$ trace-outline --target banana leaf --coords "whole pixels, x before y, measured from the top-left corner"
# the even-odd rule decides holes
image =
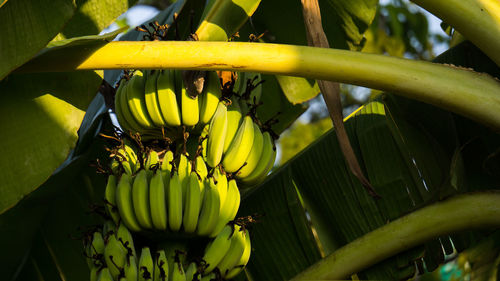
[[[372,198],[348,171],[342,157],[334,134],[330,131],[270,176],[268,180],[251,192],[244,200],[242,204],[246,210],[258,209],[265,214],[276,207],[273,203],[263,206],[256,195],[275,188],[275,182],[293,181],[304,202],[305,214],[310,215],[311,230],[318,234],[318,241],[297,238],[295,233],[282,232],[278,239],[274,233],[261,237],[268,244],[289,239],[305,248],[312,248],[319,244],[326,254],[385,223],[426,205],[458,193],[481,189],[499,189],[500,183],[498,176],[498,134],[474,122],[425,104],[385,94],[381,100],[370,103],[346,122],[347,132],[364,169],[380,198]],[[464,233],[452,235],[453,245],[448,237],[440,237],[375,265],[357,274],[360,279],[407,279],[415,274],[418,267],[420,274],[434,269],[445,260],[445,255],[455,250],[461,251],[487,235],[488,231],[468,231]],[[284,257],[277,255],[256,255],[251,258],[247,276],[259,276],[258,280],[286,280],[289,276],[282,272],[276,276],[276,268],[290,270],[290,275],[299,272],[299,268],[288,268],[289,259],[301,261],[305,269],[311,261],[300,254],[291,252]],[[465,43],[444,54],[438,61],[446,57],[450,63],[450,53],[463,57],[471,56],[487,69],[490,74],[496,75],[496,68],[475,48]],[[291,213],[281,212],[272,217],[262,217],[262,223],[253,228],[265,228],[258,233],[272,233],[271,226],[278,225],[298,229],[292,222]],[[258,253],[264,250],[257,241],[253,251]],[[279,225],[290,220],[289,226]],[[473,136],[477,144],[471,145]],[[464,148],[472,149],[470,154]]]

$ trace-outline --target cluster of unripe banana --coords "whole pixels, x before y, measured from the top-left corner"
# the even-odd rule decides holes
[[[149,246],[143,246],[138,256],[132,235],[124,224],[115,225],[113,221],[107,221],[102,228],[95,229],[88,233],[84,240],[85,253],[90,271],[90,281],[201,281],[231,279],[240,273],[246,265],[250,257],[251,251],[251,244],[248,230],[237,224],[227,224],[219,234],[209,242],[202,252],[194,251],[194,256],[190,248],[184,243],[171,244],[167,246],[156,246],[153,252]]]
[[[245,223],[236,218],[240,203],[240,186],[247,187],[260,183],[266,177],[273,165],[276,155],[273,135],[268,123],[263,123],[257,118],[256,109],[259,104],[260,92],[254,91],[257,85],[243,73],[238,81],[232,76],[232,80],[223,86],[217,72],[183,72],[175,70],[157,70],[137,71],[123,76],[116,91],[115,100],[115,112],[123,133],[115,139],[119,144],[109,149],[111,159],[110,168],[101,168],[109,175],[104,196],[107,216],[111,218],[103,227],[86,236],[85,249],[91,271],[91,281],[180,280],[218,280],[231,279],[241,272],[248,262],[251,254],[250,235]],[[140,237],[141,255],[136,254],[132,233]],[[177,246],[165,247],[161,245],[174,242]]]
[[[121,221],[133,232],[152,230],[191,233],[201,236],[215,237],[227,223],[235,218],[240,204],[240,193],[235,179],[228,179],[221,169],[213,169],[210,174],[201,155],[190,161],[187,155],[182,153],[177,156],[170,150],[163,153],[162,161],[154,149],[143,153],[135,150],[129,142],[124,142],[113,154],[114,159],[111,165],[115,174],[120,173],[120,167],[124,168],[119,180],[114,174],[109,175],[105,193],[106,210],[116,224]]]
[[[262,123],[258,120],[255,110],[261,94],[253,94],[248,90],[248,82],[241,78],[236,86],[240,92],[224,96],[219,77],[216,72],[208,72],[196,81],[204,82],[185,82],[186,78],[178,70],[158,70],[142,71],[136,70],[129,79],[123,78],[118,87],[115,97],[115,110],[119,123],[125,131],[141,133],[146,140],[157,139],[164,137],[176,138],[180,128],[195,135],[199,134],[207,138],[203,143],[203,153],[204,159],[209,167],[216,168],[221,162],[225,173],[233,173],[235,178],[245,185],[254,185],[262,181],[273,166],[276,154],[273,136],[268,128],[263,129]]]

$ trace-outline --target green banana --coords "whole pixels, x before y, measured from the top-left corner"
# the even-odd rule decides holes
[[[167,198],[168,198],[168,218],[169,226],[172,231],[179,231],[182,223],[182,210],[183,206],[182,197],[182,186],[177,172],[174,172],[170,179]]]
[[[163,177],[161,170],[156,172],[151,179],[149,189],[149,195],[151,214],[152,221],[154,228],[162,230],[167,230],[167,214],[166,195]]]
[[[170,240],[168,241],[164,241],[162,244],[158,245],[159,248],[164,250],[167,259],[168,265],[169,279],[171,280],[174,269],[174,264],[176,260],[184,264],[186,256],[184,253],[187,251],[188,240],[181,241],[179,240]]]
[[[212,273],[209,274],[202,277],[201,280],[202,281],[210,281],[217,280],[217,278],[216,274],[212,272]]]
[[[123,146],[126,153],[127,159],[130,164],[132,172],[132,174],[136,173],[140,167],[140,162],[135,151],[135,144],[134,144],[127,139],[123,139]]]
[[[200,115],[199,119],[200,123],[205,124],[209,123],[217,108],[217,106],[221,97],[221,89],[220,80],[217,72],[213,71],[209,71],[207,74],[207,80],[205,84],[204,90],[200,97],[201,98],[200,109]]]
[[[118,276],[123,273],[124,268],[127,258],[127,253],[122,244],[122,243],[117,240],[115,235],[113,234],[108,236],[108,240],[104,250],[104,258],[111,274],[113,277],[113,279],[118,279]]]
[[[200,214],[196,231],[198,235],[202,236],[206,236],[211,234],[216,225],[217,221],[219,217],[220,205],[220,201],[219,192],[215,183],[213,177],[209,178],[206,178],[204,182],[205,188],[205,193]]]
[[[198,271],[198,267],[196,263],[195,262],[191,262],[188,266],[185,272],[186,278],[187,281],[199,281],[201,277],[201,275]]]
[[[166,124],[163,118],[159,104],[157,93],[157,82],[160,71],[158,70],[149,70],[146,75],[144,95],[145,104],[149,115],[153,124],[158,127],[162,127],[166,125]]]
[[[210,124],[206,124],[203,128],[200,135],[201,143],[201,155],[204,161],[207,162],[208,160],[207,161],[208,134],[210,130]]]
[[[186,275],[185,273],[181,262],[176,260],[174,263],[173,270],[170,281],[186,281]]]
[[[236,176],[239,178],[244,178],[249,176],[255,169],[259,164],[260,158],[262,153],[264,142],[264,138],[259,126],[255,122],[253,123],[254,131],[254,139],[252,147],[248,156],[246,160],[245,159],[246,164],[239,171]]]
[[[164,187],[167,188],[169,184],[171,172],[172,170],[172,164],[171,164],[174,159],[174,155],[172,151],[171,152],[170,150],[166,152],[162,160],[162,164],[161,164],[160,168],[164,182]]]
[[[141,255],[139,259],[139,263],[138,268],[139,271],[138,278],[139,281],[150,281],[153,279],[154,273],[154,265],[152,256],[149,248],[147,247],[143,247],[141,251]]]
[[[150,150],[147,156],[144,166],[148,174],[148,179],[150,179],[153,174],[152,171],[158,164],[159,162],[159,158],[158,153],[154,150]]]
[[[153,228],[152,218],[150,212],[149,189],[148,179],[146,170],[142,169],[136,175],[133,183],[132,192],[133,205],[135,213],[137,220],[142,228],[151,229]]]
[[[219,233],[229,221],[233,220],[238,210],[240,201],[240,195],[239,190],[234,179],[231,179],[227,185],[228,187],[226,199],[224,204],[221,204],[220,213],[216,226],[212,232],[208,237],[215,237]]]
[[[106,220],[103,225],[103,230],[102,232],[103,236],[107,236],[112,234],[115,233],[116,233],[117,227],[117,226],[114,222],[110,220]]]
[[[104,239],[101,232],[97,231],[95,231],[92,235],[92,240],[88,243],[87,248],[87,252],[88,262],[89,268],[100,267],[104,266],[103,265],[102,256],[103,258],[105,248],[105,244]]]
[[[122,167],[124,172],[130,175],[132,175],[134,171],[133,170],[134,167],[132,165],[131,161],[130,161],[127,153],[124,148],[120,148],[117,152],[117,160],[120,164]]]
[[[136,70],[133,75],[129,82],[127,93],[127,103],[133,116],[137,122],[141,127],[146,129],[151,128],[155,128],[148,113],[144,98],[145,83],[143,74],[141,70]]]
[[[133,132],[142,132],[144,129],[136,120],[134,117],[128,104],[128,93],[130,90],[131,86],[130,81],[127,81],[124,85],[122,90],[120,94],[117,98],[119,99],[119,104],[123,116],[125,121],[132,127],[128,129]]]
[[[126,264],[125,265],[124,273],[124,277],[126,281],[137,281],[138,279],[138,270],[136,258],[135,256],[130,256]]]
[[[177,101],[175,88],[174,75],[174,70],[164,70],[160,72],[157,81],[157,97],[163,119],[167,125],[172,126],[181,126],[181,116]]]
[[[103,268],[98,275],[97,281],[113,281],[113,277],[111,273],[110,272],[109,268]]]
[[[205,261],[206,267],[204,272],[208,273],[212,272],[219,263],[230,249],[231,242],[231,238],[234,232],[233,226],[227,224],[220,233],[216,237],[213,241],[208,244],[206,248],[202,259]]]
[[[110,167],[112,171],[112,174],[120,174],[123,172],[120,170],[119,169],[121,165],[119,161],[114,157],[113,158],[110,163]]]
[[[228,188],[228,181],[226,176],[221,170],[216,168],[214,173],[213,176],[216,182],[216,186],[218,190],[219,194],[221,208],[225,203],[226,201],[227,192]]]
[[[240,178],[240,181],[247,186],[251,186],[259,183],[264,180],[269,172],[273,167],[276,156],[276,150],[274,146],[273,140],[269,132],[264,132],[263,137],[264,141],[262,154],[259,161],[259,165],[245,178]]]
[[[196,170],[197,175],[198,173],[199,179],[201,193],[200,196],[201,200],[200,205],[200,210],[201,208],[202,202],[204,197],[205,187],[204,181],[208,175],[208,170],[205,162],[203,156],[199,155],[195,160]]]
[[[142,230],[137,220],[134,210],[132,195],[132,180],[130,175],[126,174],[122,174],[116,189],[116,204],[120,214],[121,219],[130,230],[137,232]]]
[[[208,170],[206,164],[201,155],[200,155],[196,157],[195,162],[196,173],[200,176],[200,180],[204,180],[207,176],[208,174]]]
[[[211,120],[209,128],[206,155],[207,164],[211,167],[216,167],[220,162],[222,158],[224,143],[224,141],[226,134],[228,122],[227,109],[226,105],[222,102],[219,102],[215,113]]]
[[[224,155],[228,150],[237,132],[242,120],[242,114],[240,106],[236,99],[237,98],[231,98],[231,104],[227,108],[227,132],[224,139],[223,151]]]
[[[244,268],[247,264],[249,260],[251,253],[251,245],[250,236],[248,230],[245,229],[244,236],[245,238],[245,242],[244,251],[237,263],[225,274],[225,279],[231,279],[237,276]]]
[[[181,117],[183,125],[189,127],[195,126],[199,121],[199,108],[198,95],[191,97],[187,90],[182,78],[177,79],[176,76],[176,82],[179,81],[181,82]],[[179,71],[177,76],[181,76]]]
[[[158,250],[156,254],[155,262],[154,267],[154,276],[153,281],[168,281],[169,274],[168,263],[166,255],[164,250]]]
[[[116,232],[116,236],[117,240],[121,242],[123,246],[123,248],[127,251],[127,255],[134,258],[134,260],[137,256],[133,240],[132,235],[126,226],[122,223],[121,223],[118,228]]]
[[[244,252],[245,248],[245,234],[244,230],[241,230],[239,225],[234,225],[234,230],[233,234],[231,238],[231,243],[229,249],[225,255],[222,259],[218,264],[217,267],[223,277],[232,269],[235,267],[240,260]]]
[[[120,220],[120,216],[118,210],[116,206],[116,194],[117,184],[116,177],[113,175],[109,175],[108,178],[107,184],[105,190],[105,202],[106,210],[108,214],[116,224],[118,224]]]
[[[120,82],[118,87],[115,93],[114,106],[115,104],[114,109],[118,122],[123,130],[123,131],[132,130],[133,130],[132,126],[129,124],[123,114],[120,102],[120,96],[121,94],[122,96],[124,87],[125,87],[126,81],[127,80],[123,79]]]
[[[181,153],[179,157],[178,164],[177,163],[179,179],[181,183],[182,189],[182,202],[183,210],[184,210],[186,203],[186,195],[189,182],[189,177],[191,170],[192,169],[191,164],[187,155],[183,153]]]
[[[229,216],[229,220],[234,220],[238,212],[240,204],[241,198],[241,196],[236,180],[233,179],[229,181],[228,186],[228,196],[233,203],[231,212]]]
[[[101,269],[102,268],[98,267],[93,266],[90,270],[90,281],[97,281],[98,279],[99,274]]]
[[[245,116],[242,123],[237,132],[222,161],[222,164],[226,172],[231,173],[236,171],[243,166],[249,154],[253,144],[254,138],[254,132],[253,121],[250,116]]]
[[[186,194],[186,202],[183,215],[183,223],[184,231],[188,233],[195,232],[198,221],[201,205],[201,189],[199,180],[197,174],[193,170],[188,178],[188,186]]]

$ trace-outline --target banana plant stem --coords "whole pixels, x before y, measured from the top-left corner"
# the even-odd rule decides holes
[[[500,227],[500,192],[496,191],[481,192],[459,195],[449,199],[423,208],[389,223],[357,239],[337,250],[328,256],[314,264],[293,278],[291,281],[306,280],[323,280],[344,279],[353,274],[396,254],[421,244],[433,238],[467,229],[494,227]]]
[[[438,17],[458,30],[463,36],[471,41],[493,60],[500,67],[500,1],[496,0],[411,0],[415,3]]]
[[[333,49],[266,43],[170,41],[156,42],[129,42],[123,41],[110,43],[81,54],[73,52],[49,51],[21,67],[17,72],[39,72],[96,69],[166,69],[231,70],[306,77],[314,79],[334,81],[363,86],[390,92],[435,105],[470,118],[487,125],[498,131],[500,127],[500,82],[488,75],[453,66],[372,54]]]

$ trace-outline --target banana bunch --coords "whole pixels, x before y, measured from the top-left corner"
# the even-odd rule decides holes
[[[175,159],[172,151],[166,151],[161,162],[156,151],[150,151],[141,167],[132,175],[126,172],[122,173],[121,176],[109,175],[105,191],[106,210],[108,214],[116,224],[123,222],[131,231],[136,232],[147,230],[154,230],[191,233],[201,236],[207,236],[214,237],[221,231],[225,224],[234,219],[238,211],[240,202],[240,193],[236,181],[232,179],[228,181],[226,176],[220,169],[216,169],[212,175],[208,177],[208,171],[202,156],[197,156],[192,162],[186,154],[181,154]]]
[[[123,224],[116,227],[113,222],[106,222],[102,232],[97,230],[87,236],[84,241],[85,251],[90,272],[90,281],[97,281],[179,281],[194,280],[192,279],[186,279],[186,274],[183,269],[183,265],[180,258],[178,250],[169,251],[159,248],[153,255],[149,247],[143,247],[138,257],[133,240],[132,235]],[[195,271],[189,269],[194,276],[198,270],[198,266]],[[169,259],[167,259],[167,252],[176,254],[169,255]]]
[[[125,131],[138,132],[144,135],[149,139],[162,138],[161,128],[173,128],[181,126],[192,128],[199,124],[203,125],[209,122],[221,97],[221,86],[217,72],[208,72],[202,92],[198,95],[192,96],[183,81],[180,70],[135,70],[130,79],[122,78],[116,91],[115,98],[115,112],[119,123]]]
[[[85,251],[90,271],[90,281],[105,281],[122,280],[137,281],[138,277],[137,257],[132,236],[126,227],[121,223],[117,228],[113,222],[107,222],[102,231],[96,230],[84,240]]]
[[[262,182],[273,166],[276,155],[274,139],[267,126],[258,120],[256,112],[262,90],[254,74],[241,74],[240,80],[222,89],[217,72],[203,73],[202,87],[189,81],[189,73],[173,70],[137,70],[121,80],[115,96],[115,110],[118,121],[124,130],[132,133],[127,137],[122,136],[119,146],[109,150],[111,159],[109,173],[104,194],[105,209],[109,219],[100,230],[95,231],[85,239],[85,252],[91,273],[91,281],[136,281],[140,280],[167,281],[215,280],[230,279],[239,274],[249,261],[251,250],[249,233],[244,224],[235,219],[240,205],[240,191],[238,185],[251,186]],[[136,251],[132,237],[135,232],[142,232],[143,237],[159,237],[164,234],[162,244],[147,245],[148,241],[141,238],[140,253]],[[190,246],[179,249],[175,243],[169,246],[164,244],[180,239],[187,245],[192,237],[205,237]],[[209,241],[207,245],[200,245],[200,241]]]
[[[276,156],[276,149],[274,144],[274,140],[269,132],[263,132],[258,124],[254,121],[250,115],[242,116],[241,108],[235,100],[228,107],[224,101],[220,101],[209,125],[208,132],[208,138],[206,144],[206,161],[209,166],[214,168],[221,164],[226,173],[233,173],[238,180],[248,186],[257,184],[265,178],[272,167]]]
[[[222,278],[227,279],[233,278],[241,272],[248,262],[251,254],[251,245],[250,236],[248,230],[236,224],[227,224],[221,232],[216,236],[214,240],[210,242],[205,249],[204,254],[202,259],[205,265],[203,273],[205,275],[210,275],[216,268]]]

